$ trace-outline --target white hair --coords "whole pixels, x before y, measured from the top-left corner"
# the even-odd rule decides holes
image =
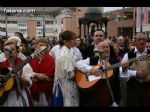
[[[21,39],[17,36],[12,36],[8,38],[8,40],[12,40],[11,39],[16,41],[18,47],[19,45],[20,47],[21,41]]]

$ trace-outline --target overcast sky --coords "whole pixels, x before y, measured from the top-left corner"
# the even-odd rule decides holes
[[[118,9],[121,9],[123,7],[104,7],[104,12],[111,11]]]

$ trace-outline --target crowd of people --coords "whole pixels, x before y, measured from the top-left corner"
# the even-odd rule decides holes
[[[150,42],[143,33],[138,33],[132,38],[126,38],[122,36],[118,36],[113,38],[109,38],[105,37],[103,30],[97,29],[93,34],[90,44],[88,44],[86,38],[78,36],[73,32],[69,30],[64,31],[60,33],[58,39],[55,37],[51,40],[44,38],[24,38],[20,32],[15,32],[12,36],[7,39],[0,39],[0,106],[9,107],[75,107],[98,106],[108,107],[111,106],[121,106],[125,107],[132,106],[150,106],[150,90],[149,67],[150,63],[149,59],[150,49]],[[31,56],[38,51],[43,52],[39,50],[46,47],[46,52],[31,59]],[[90,86],[86,85],[87,82]],[[76,78],[79,77],[79,80]]]

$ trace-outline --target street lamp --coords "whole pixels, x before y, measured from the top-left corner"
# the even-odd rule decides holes
[[[45,7],[43,7],[43,36],[45,39]]]
[[[123,25],[124,27],[123,22],[126,17],[125,15],[120,18],[122,18],[121,21],[122,25],[121,26],[121,34],[123,37]]]
[[[141,7],[141,11],[140,16],[141,24],[140,28],[141,26],[140,31],[141,33],[143,31],[142,27],[143,17],[143,7]]]

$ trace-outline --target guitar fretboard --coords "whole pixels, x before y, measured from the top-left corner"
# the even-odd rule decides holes
[[[26,65],[32,58],[32,56],[28,56],[27,59],[25,59],[22,63],[15,67],[12,71],[12,73],[15,73],[24,67],[24,65]]]
[[[111,70],[118,67],[122,66],[122,63],[120,62],[118,63],[117,63],[111,66],[105,68],[107,69],[104,70]],[[138,60],[136,56],[135,58],[130,58],[132,59],[127,60],[129,64],[130,63],[133,62],[137,60]]]

